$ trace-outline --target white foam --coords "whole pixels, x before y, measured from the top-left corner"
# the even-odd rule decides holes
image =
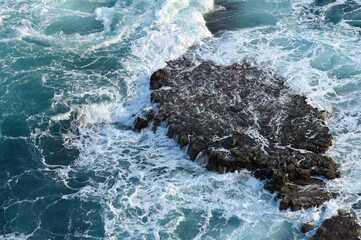
[[[103,7],[101,8],[97,8],[94,13],[96,16],[95,20],[101,21],[104,26],[104,28],[107,30],[105,31],[110,31],[111,18],[114,13],[114,8],[109,8]]]
[[[68,111],[68,112],[62,114],[58,114],[54,116],[51,117],[51,120],[57,122],[63,120],[69,120],[71,115],[72,111]]]
[[[94,128],[83,134],[84,138],[78,141],[81,152],[79,167],[86,166],[89,171],[94,171],[100,174],[108,172],[113,174],[107,176],[104,182],[100,183],[93,181],[86,187],[74,194],[64,196],[69,198],[95,199],[102,203],[105,213],[104,217],[107,238],[119,238],[125,231],[130,238],[145,236],[156,238],[160,235],[167,234],[171,239],[180,238],[180,230],[185,223],[192,224],[192,219],[196,218],[196,229],[194,235],[196,239],[205,237],[211,232],[221,238],[231,238],[236,236],[253,237],[260,239],[272,232],[281,237],[282,233],[276,233],[283,222],[288,221],[300,225],[305,218],[309,219],[308,214],[319,216],[312,210],[295,213],[279,212],[277,201],[272,201],[273,196],[263,189],[263,183],[251,177],[247,171],[220,175],[214,172],[208,172],[196,163],[189,161],[185,152],[176,149],[180,149],[173,140],[166,137],[166,129],[161,127],[155,137],[150,130],[146,130],[139,134],[132,131],[126,131],[108,126]],[[233,225],[227,225],[227,221],[234,221]],[[219,227],[213,226],[215,220]]]
[[[351,65],[360,66],[359,36],[340,27],[313,29],[307,27],[314,19],[298,19],[306,15],[304,6],[314,1],[291,1],[291,9],[275,26],[258,27],[225,33],[218,38],[212,38],[201,15],[213,9],[213,0],[167,0],[155,1],[136,0],[125,8],[119,2],[112,7],[97,8],[92,16],[104,25],[103,31],[85,36],[57,34],[46,36],[43,31],[50,24],[58,19],[65,12],[56,13],[56,2],[46,1],[55,5],[36,5],[32,13],[41,15],[44,19],[44,25],[34,29],[28,21],[19,30],[18,39],[29,37],[49,43],[55,54],[62,53],[64,48],[88,61],[75,70],[69,70],[56,62],[47,70],[63,72],[61,85],[56,85],[57,74],[44,76],[43,85],[49,87],[59,86],[52,100],[52,110],[65,109],[65,113],[55,115],[50,118],[49,125],[66,120],[72,120],[72,127],[78,130],[64,135],[65,146],[78,148],[81,154],[70,167],[57,166],[56,170],[50,168],[43,157],[43,163],[49,170],[57,172],[59,178],[68,184],[73,172],[92,172],[97,176],[90,179],[89,184],[73,194],[65,195],[65,199],[79,198],[84,201],[97,201],[102,207],[107,239],[132,238],[181,238],[179,231],[185,234],[194,231],[193,238],[244,239],[278,239],[286,237],[297,239],[304,237],[299,231],[301,224],[308,221],[318,224],[334,213],[336,208],[348,206],[358,201],[357,195],[360,185],[358,178],[361,171],[357,167],[360,160],[360,139],[359,108],[348,108],[343,112],[338,107],[351,104],[357,93],[332,96],[337,90],[355,81],[356,76],[340,79],[331,74],[332,69],[322,70],[324,59],[335,56]],[[207,171],[197,163],[190,162],[185,151],[181,150],[173,140],[166,137],[166,129],[161,126],[155,136],[149,129],[138,133],[128,129],[134,122],[134,115],[150,104],[149,76],[156,69],[165,66],[166,62],[182,55],[193,43],[202,47],[198,54],[201,58],[223,64],[241,61],[251,58],[262,67],[274,69],[278,73],[287,78],[287,83],[297,92],[307,95],[313,104],[324,109],[335,108],[336,113],[330,124],[335,135],[335,146],[329,153],[342,163],[342,168],[346,173],[344,178],[332,182],[329,187],[343,188],[342,196],[327,203],[327,210],[324,214],[319,208],[293,212],[281,212],[277,209],[279,204],[269,192],[263,190],[263,183],[251,177],[247,171],[220,175]],[[118,59],[121,70],[99,71],[90,68],[104,58],[108,60]],[[41,136],[51,137],[50,131],[43,132],[36,128],[31,137],[36,146]],[[66,11],[66,15],[79,14],[75,11]],[[122,86],[122,82],[126,82],[126,93]]]
[[[30,235],[32,234],[26,235],[21,233],[17,234],[15,233],[11,233],[9,234],[8,234],[0,236],[0,240],[21,240],[26,239],[32,236]]]
[[[0,15],[0,27],[3,23],[3,20],[11,16],[7,15]]]

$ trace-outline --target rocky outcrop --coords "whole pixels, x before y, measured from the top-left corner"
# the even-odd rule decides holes
[[[292,93],[282,80],[271,72],[262,71],[246,63],[223,66],[218,66],[210,62],[193,61],[186,57],[168,63],[167,68],[156,71],[150,78],[151,97],[153,109],[144,110],[135,120],[135,127],[138,131],[149,126],[155,131],[162,122],[168,122],[168,137],[173,138],[179,143],[181,148],[186,148],[191,161],[200,156],[208,159],[207,169],[216,171],[220,174],[245,169],[251,171],[255,177],[265,181],[265,188],[272,192],[276,192],[280,200],[280,210],[290,209],[294,211],[322,205],[326,201],[337,196],[337,193],[326,191],[325,180],[340,177],[337,164],[328,156],[324,154],[332,144],[332,136],[326,124],[328,113],[317,109],[307,104],[305,97]],[[350,214],[341,211],[338,215],[326,220],[311,239],[358,239],[360,227]],[[315,229],[311,224],[305,223],[300,230],[305,233]]]
[[[358,240],[361,232],[361,228],[356,221],[355,218],[348,213],[340,210],[338,214],[324,221],[321,227],[319,227],[316,233],[310,240],[348,240]]]
[[[337,170],[337,164],[328,156],[324,154],[332,144],[332,136],[325,122],[328,114],[307,104],[305,97],[291,93],[290,89],[284,85],[284,81],[271,73],[262,71],[245,63],[226,66],[218,66],[209,62],[196,63],[185,57],[178,60],[169,62],[166,68],[157,71],[151,76],[150,86],[153,91],[151,97],[154,104],[154,109],[137,118],[135,125],[138,130],[151,125],[154,131],[164,121],[168,122],[168,136],[177,140],[181,147],[187,146],[187,152],[191,159],[195,160],[199,154],[208,158],[207,169],[218,171],[219,173],[232,172],[243,169],[248,169],[259,179],[267,179],[265,188],[272,192],[276,192],[281,199],[280,209],[284,210],[290,208],[294,211],[304,208],[319,206],[324,202],[338,195],[325,190],[325,179],[333,179],[341,176]]]

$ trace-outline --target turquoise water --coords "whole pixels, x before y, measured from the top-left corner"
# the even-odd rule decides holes
[[[292,0],[215,1],[207,0],[135,0],[131,1],[101,0],[46,0],[40,1],[0,0],[0,227],[0,239],[270,239],[308,239],[299,229],[302,223],[308,221],[319,224],[339,208],[351,208],[360,220],[361,198],[360,163],[361,155],[361,63],[360,36],[361,2],[345,0],[330,1]],[[179,57],[192,45],[198,46],[193,50],[201,58],[223,64],[247,60],[284,76],[288,85],[296,92],[307,96],[311,104],[332,113],[329,124],[335,137],[334,146],[328,154],[341,164],[344,178],[329,182],[329,187],[341,192],[340,197],[325,204],[327,212],[317,209],[295,212],[280,212],[273,196],[263,189],[263,183],[253,178],[246,172],[221,175],[205,171],[201,162],[191,162],[186,154],[173,140],[165,137],[165,125],[155,134],[147,129],[139,133],[132,131],[133,115],[150,105],[148,83],[150,74],[170,60]]]

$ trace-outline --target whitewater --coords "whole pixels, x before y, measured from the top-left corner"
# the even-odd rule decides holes
[[[337,213],[337,209],[350,209],[361,224],[361,57],[360,41],[361,13],[361,1],[352,0],[218,0],[67,0],[0,0],[0,227],[0,239],[259,239],[308,239],[314,232],[303,234],[300,230],[302,223],[310,222],[318,226],[327,218]],[[305,95],[311,105],[330,112],[329,126],[334,137],[334,146],[326,153],[341,165],[342,178],[329,181],[327,187],[340,193],[338,198],[328,201],[324,206],[295,212],[278,210],[279,200],[263,188],[264,183],[256,179],[247,171],[222,174],[207,171],[202,161],[190,161],[186,151],[179,148],[176,142],[166,136],[167,126],[163,124],[156,133],[147,128],[137,133],[133,128],[136,114],[151,105],[150,99],[149,78],[154,71],[165,66],[167,61],[176,59],[188,51],[200,58],[224,65],[245,61],[282,76],[294,93]]]

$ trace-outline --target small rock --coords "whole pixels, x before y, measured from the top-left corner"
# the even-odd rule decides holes
[[[220,174],[224,174],[224,167],[222,166],[218,166],[217,168],[217,172]]]
[[[135,122],[135,127],[134,127],[137,131],[141,131],[143,129],[148,127],[148,122],[147,120],[140,117],[138,117]]]
[[[168,77],[168,73],[167,71],[163,69],[160,69],[153,73],[150,79],[150,86],[152,90],[161,88],[162,87],[168,85],[167,82]]]
[[[155,116],[156,112],[154,110],[150,110],[152,111],[149,111],[147,115],[147,119],[148,121],[152,120]]]
[[[180,142],[181,149],[182,148],[188,144],[189,143],[189,139],[188,134],[184,133],[180,136],[179,142]]]
[[[306,233],[313,230],[315,228],[312,224],[308,223],[306,223],[302,225],[301,230],[302,233]]]
[[[295,201],[290,202],[291,210],[294,211],[299,211],[301,208],[301,204],[300,206],[301,203],[297,201],[293,200]]]
[[[290,188],[289,188],[285,186],[284,185],[281,189],[281,193],[289,193],[290,192]]]
[[[196,141],[191,142],[187,152],[190,157],[191,160],[195,160],[197,156],[201,151],[206,149],[206,145],[203,141],[199,140],[194,140]]]
[[[242,111],[245,107],[245,105],[241,103],[240,103],[238,104],[237,104],[233,106],[230,107],[231,110],[235,112],[239,112]]]
[[[289,207],[290,202],[286,199],[282,199],[280,203],[279,210],[287,210]]]
[[[150,97],[152,102],[157,103],[163,102],[162,101],[163,99],[161,95],[155,92],[152,92]]]

